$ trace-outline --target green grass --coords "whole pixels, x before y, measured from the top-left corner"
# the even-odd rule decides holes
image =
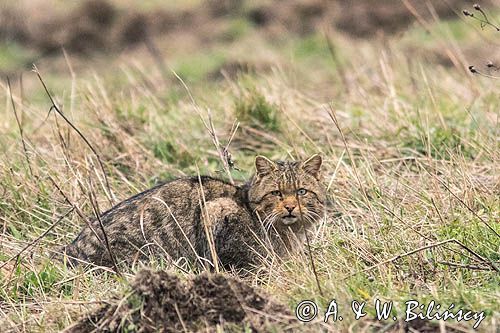
[[[174,69],[181,78],[189,83],[193,83],[199,81],[203,79],[210,73],[218,69],[224,63],[225,59],[224,54],[219,51],[210,51],[188,56],[181,59],[175,64]]]
[[[188,150],[180,148],[180,150],[174,142],[165,141],[161,141],[154,144],[152,149],[155,157],[166,163],[171,163],[176,165],[181,168],[186,168],[189,166],[194,164],[195,160],[192,154]]]
[[[32,52],[21,46],[15,43],[11,42],[0,42],[0,71],[5,71],[13,69],[13,68],[18,69],[22,68],[29,64],[29,62],[32,57]]]
[[[141,57],[145,73],[133,70],[133,61],[107,59],[108,64],[89,74],[92,63],[77,67],[75,93],[71,99],[71,86],[66,67],[53,77],[49,66],[40,69],[49,87],[67,115],[99,152],[117,202],[165,180],[202,173],[227,179],[205,122],[212,121],[222,147],[228,143],[234,123],[240,126],[229,147],[238,169],[231,172],[234,179],[241,182],[252,176],[255,153],[275,158],[303,158],[318,151],[324,155],[324,174],[330,200],[325,221],[311,240],[312,253],[323,295],[319,293],[309,256],[300,252],[248,279],[290,306],[291,311],[303,299],[315,300],[324,309],[334,297],[347,318],[333,326],[341,331],[365,329],[370,320],[355,321],[348,315],[352,299],[368,302],[368,317],[374,317],[373,299],[394,301],[396,316],[401,317],[405,300],[414,299],[487,312],[479,331],[490,332],[499,319],[500,277],[487,263],[500,264],[500,240],[481,220],[500,233],[498,187],[498,147],[499,87],[495,80],[471,76],[453,67],[438,66],[423,55],[408,51],[408,45],[431,49],[443,44],[442,30],[447,27],[461,48],[474,42],[470,28],[460,20],[432,25],[432,35],[416,26],[401,38],[390,38],[383,43],[336,38],[335,44],[346,80],[340,79],[323,36],[289,36],[289,43],[277,42],[261,37],[254,43],[266,47],[263,53],[276,61],[271,71],[257,71],[222,80],[211,80],[209,75],[241,50],[248,50],[248,45],[239,45],[241,39],[251,42],[256,30],[243,20],[231,20],[227,30],[231,40],[217,40],[218,45],[186,54],[176,54],[168,61],[189,87],[189,93],[175,77],[161,77],[151,59]],[[75,204],[87,216],[93,216],[89,196],[93,191],[102,211],[111,207],[96,156],[61,118],[46,117],[50,104],[35,76],[26,74],[23,101],[23,127],[33,176],[30,172],[6,91],[1,89],[0,129],[0,264],[18,253]],[[125,295],[136,268],[120,279],[108,272],[67,268],[46,258],[73,239],[85,223],[74,211],[34,246],[0,270],[1,327],[26,327],[28,331],[56,331],[73,324],[83,313],[116,295]],[[26,52],[11,45],[0,53],[3,68],[14,68]],[[481,260],[466,249],[454,243],[423,249],[395,260],[388,259],[453,238],[485,260]],[[328,115],[329,104],[335,110],[345,141]],[[176,270],[171,264],[152,260],[152,267]],[[19,90],[14,90],[17,107],[21,110]],[[407,58],[415,62],[410,69]],[[470,323],[460,323],[468,330]]]
[[[224,39],[228,39],[228,41],[234,41],[245,36],[249,31],[253,28],[251,23],[247,20],[243,18],[234,18],[234,19],[229,20],[227,29],[223,35]]]
[[[236,97],[234,108],[235,116],[238,120],[250,126],[262,128],[273,132],[278,131],[280,127],[278,115],[279,111],[277,106],[268,101],[264,95],[254,86],[245,87],[245,84],[242,84],[242,92],[240,96]]]

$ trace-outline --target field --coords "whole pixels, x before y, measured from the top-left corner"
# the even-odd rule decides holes
[[[451,307],[485,313],[477,331],[498,332],[500,325],[500,117],[500,34],[494,24],[500,23],[500,2],[490,1],[481,5],[492,25],[481,25],[479,11],[463,1],[435,1],[431,7],[415,1],[366,1],[350,7],[339,1],[234,1],[187,0],[172,4],[151,0],[139,6],[130,1],[91,1],[81,5],[58,6],[58,1],[21,1],[0,7],[0,81],[2,104],[0,112],[0,332],[57,332],[77,322],[86,313],[125,295],[138,266],[119,275],[94,267],[71,269],[49,258],[76,237],[95,207],[101,211],[164,180],[190,175],[206,174],[243,183],[252,175],[257,153],[275,159],[299,159],[321,152],[329,207],[305,251],[263,267],[259,274],[245,278],[247,283],[261,288],[293,310],[302,299],[314,301],[321,311],[312,323],[295,325],[296,330],[344,332],[470,332],[477,320],[416,320],[404,324],[406,301],[416,300],[425,305],[434,300],[443,310]],[[375,299],[394,303],[389,321],[375,321]],[[183,280],[196,271],[166,262],[152,262],[153,268],[170,270]],[[324,312],[334,298],[343,320],[322,322]],[[351,301],[366,302],[366,316],[355,321]],[[476,16],[463,16],[463,8]]]

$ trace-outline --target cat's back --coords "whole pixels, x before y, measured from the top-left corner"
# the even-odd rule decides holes
[[[121,249],[124,254],[131,254],[142,248],[146,244],[157,244],[168,252],[179,256],[191,252],[189,243],[195,243],[201,231],[200,225],[202,208],[205,204],[219,198],[227,198],[239,205],[244,206],[244,192],[242,188],[228,183],[219,179],[207,176],[178,178],[177,179],[163,183],[129,198],[116,205],[91,222],[91,226],[85,227],[73,242],[65,250],[70,256],[102,264],[108,264],[109,260],[104,252],[103,242],[104,238],[100,224],[102,222],[111,247]]]
[[[150,189],[135,195],[121,202],[103,214],[103,218],[108,222],[115,216],[121,214],[129,215],[139,210],[148,209],[149,206],[157,206],[172,210],[180,210],[181,213],[188,209],[214,199],[222,197],[227,197],[239,202],[244,199],[241,187],[230,184],[222,180],[208,176],[201,176],[199,177],[185,177],[162,183]]]

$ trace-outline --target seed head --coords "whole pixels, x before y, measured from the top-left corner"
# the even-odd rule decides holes
[[[463,10],[463,14],[466,16],[468,16],[473,17],[474,15],[470,12],[467,10]]]
[[[474,66],[472,66],[472,65],[468,67],[469,71],[472,73],[476,74],[477,72],[477,71]]]
[[[473,8],[476,10],[481,10],[481,9],[480,5],[476,3],[476,4],[473,5]]]

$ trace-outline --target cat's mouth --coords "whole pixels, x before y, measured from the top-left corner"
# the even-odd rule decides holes
[[[281,218],[284,225],[290,225],[296,222],[297,220],[297,216],[290,214]]]

